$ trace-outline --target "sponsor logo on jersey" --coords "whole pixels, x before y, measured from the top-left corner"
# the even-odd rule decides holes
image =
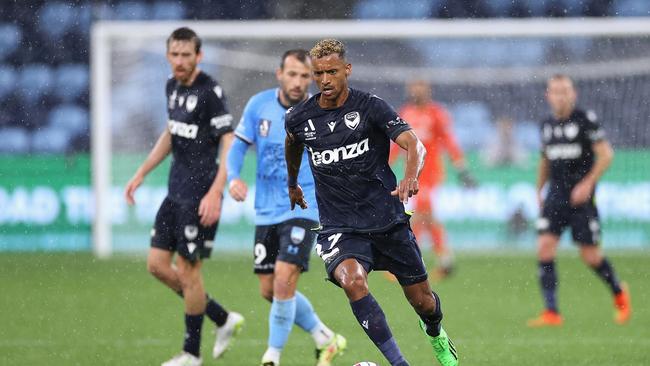
[[[316,130],[312,120],[308,119],[307,123],[309,124],[304,128],[305,136],[305,141],[317,139],[316,138]]]
[[[266,119],[262,119],[259,123],[259,135],[262,137],[267,137],[269,133],[271,122],[271,121]]]
[[[582,146],[578,143],[573,143],[569,144],[560,144],[550,145],[546,147],[546,156],[549,160],[568,159],[575,159],[579,158],[582,154]]]
[[[188,252],[191,254],[196,250],[197,246],[194,242],[191,242],[187,244]]]
[[[198,97],[195,95],[190,95],[187,97],[186,104],[186,110],[191,113],[195,108],[197,104],[198,100]]]
[[[347,160],[356,158],[369,151],[369,144],[368,137],[362,141],[333,149],[325,150],[319,152],[309,148],[311,155],[313,164],[316,166],[323,165],[321,164],[327,165],[338,162],[342,160]]]
[[[328,121],[328,126],[331,132],[333,132],[334,129],[336,125],[336,121],[330,121],[329,123]]]
[[[406,123],[403,119],[398,116],[396,119],[388,121],[387,125],[390,127],[400,126],[401,125],[405,125]]]
[[[168,126],[169,132],[174,135],[190,139],[195,139],[197,136],[199,127],[198,125],[190,124],[173,120],[168,120]]]
[[[350,112],[345,115],[344,118],[345,123],[347,127],[353,130],[355,130],[359,124],[360,120],[360,116],[359,112],[355,111],[354,112]]]
[[[233,118],[231,114],[226,114],[214,117],[210,120],[210,125],[214,127],[215,129],[219,129],[230,126]]]
[[[570,140],[574,140],[576,136],[577,136],[579,132],[579,128],[577,124],[573,123],[570,123],[564,126],[564,135]]]

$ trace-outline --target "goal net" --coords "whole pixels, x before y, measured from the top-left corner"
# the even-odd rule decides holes
[[[452,168],[447,170],[447,180],[435,194],[436,216],[447,225],[449,241],[457,248],[533,248],[537,209],[534,192],[539,146],[538,121],[549,114],[544,95],[546,77],[563,72],[574,78],[579,94],[579,106],[596,112],[617,152],[617,159],[598,187],[598,203],[604,225],[604,241],[611,246],[650,246],[650,51],[650,25],[645,19],[625,19],[561,19],[363,22],[358,21],[136,22],[100,22],[94,25],[92,39],[92,168],[95,203],[93,238],[96,255],[106,256],[115,251],[143,250],[148,246],[150,229],[157,209],[166,193],[168,161],[151,174],[136,195],[137,206],[128,208],[122,196],[123,187],[153,145],[167,122],[164,86],[170,71],[165,58],[165,40],[174,28],[185,25],[195,29],[204,42],[202,68],[217,79],[224,88],[230,110],[237,120],[248,98],[260,90],[277,86],[274,74],[283,52],[291,48],[311,48],[318,39],[334,37],[347,42],[348,58],[353,65],[350,86],[377,94],[397,108],[405,101],[404,83],[417,78],[431,83],[435,98],[448,108],[453,119],[453,130],[468,159],[470,168],[480,185],[470,191],[458,185]],[[253,239],[253,206],[251,201],[237,205],[226,195],[216,244],[219,249],[249,249]],[[247,160],[243,177],[254,181],[254,159]]]

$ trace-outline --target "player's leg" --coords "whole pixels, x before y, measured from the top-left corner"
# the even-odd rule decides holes
[[[185,305],[185,321],[186,331],[184,340],[183,351],[199,358],[200,354],[201,331],[206,305],[205,292],[201,272],[202,262],[199,260],[191,260],[179,255],[176,260],[178,277],[180,281],[182,291]]]
[[[442,279],[449,275],[453,269],[453,254],[450,247],[448,246],[445,229],[442,223],[436,219],[433,203],[433,196],[437,187],[432,184],[425,187],[416,197],[416,208],[413,216],[411,220],[413,224],[413,230],[417,236],[422,227],[429,232],[431,240],[431,247],[436,256],[438,261],[436,270],[434,275],[437,280]]]
[[[626,284],[619,280],[611,263],[603,254],[599,244],[600,240],[600,225],[596,207],[589,203],[576,209],[571,221],[572,231],[574,241],[579,245],[581,257],[584,263],[591,267],[594,271],[609,288],[614,299],[614,304],[616,312],[615,317],[615,321],[620,324],[626,323],[631,316],[631,304],[629,290]]]
[[[385,315],[380,306],[368,289],[367,272],[365,268],[354,258],[348,258],[341,261],[336,267],[333,272],[333,278],[343,289],[350,302],[350,305],[357,320],[368,336],[382,353],[391,365],[408,365],[397,344],[388,325]]]
[[[178,277],[177,270],[172,261],[174,253],[176,249],[177,236],[175,232],[176,222],[176,210],[181,209],[171,201],[166,199],[159,209],[151,235],[151,246],[147,260],[147,268],[150,273],[182,298],[183,294],[180,281]],[[206,292],[206,315],[219,327],[224,325],[228,316],[228,312]]]
[[[571,209],[566,205],[553,204],[547,201],[544,205],[540,217],[537,222],[538,238],[537,248],[538,270],[538,275],[540,287],[544,303],[544,309],[538,317],[528,320],[527,325],[532,327],[555,326],[562,326],[563,320],[559,313],[557,302],[557,290],[558,280],[555,261],[560,236],[565,227],[568,223],[568,213]]]
[[[420,325],[433,349],[436,359],[444,366],[454,366],[458,364],[458,357],[455,347],[440,324],[442,319],[442,310],[440,298],[430,288],[420,249],[413,232],[408,224],[397,225],[388,232],[381,235],[375,235],[376,240],[375,245],[375,264],[377,269],[387,269],[393,273],[402,287],[406,297],[420,318]]]

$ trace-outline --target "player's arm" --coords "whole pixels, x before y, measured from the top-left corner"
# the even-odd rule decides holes
[[[595,161],[593,167],[588,173],[573,189],[571,193],[571,203],[574,207],[585,203],[590,199],[596,184],[602,175],[603,175],[610,165],[613,159],[614,153],[610,143],[604,139],[594,142],[592,146],[595,157]]]
[[[135,204],[134,195],[135,191],[142,183],[147,174],[162,162],[171,151],[172,148],[171,135],[169,131],[166,127],[165,129],[150,152],[148,156],[129,181],[126,186],[125,191],[125,196],[127,203],[131,205]]]
[[[406,161],[404,178],[400,181],[398,187],[390,194],[399,196],[400,201],[407,202],[409,197],[417,194],[419,190],[418,179],[421,172],[426,154],[426,149],[415,133],[410,129],[399,134],[394,142],[406,151]]]
[[[288,132],[285,141],[285,157],[287,168],[288,180],[287,182],[292,211],[294,208],[297,203],[302,209],[306,209],[307,206],[302,189],[298,183],[298,178],[304,150],[304,144],[296,140],[292,134]]]
[[[227,173],[227,159],[225,159],[232,144],[234,136],[234,132],[225,132],[220,139],[220,144],[219,155],[221,158],[217,173],[214,180],[205,196],[201,200],[198,213],[201,218],[200,223],[204,226],[211,226],[219,219],[224,188],[226,183]]]
[[[441,110],[438,117],[440,122],[437,126],[441,129],[438,133],[444,148],[449,155],[452,163],[458,175],[458,178],[464,187],[471,188],[476,187],[477,183],[473,176],[469,173],[463,151],[455,138],[451,129],[451,119],[445,110]]]
[[[240,178],[240,174],[243,167],[246,152],[249,146],[249,144],[237,136],[233,141],[227,157],[227,178],[230,196],[236,201],[241,202],[245,200],[247,195],[247,184]]]
[[[549,175],[549,162],[547,158],[542,154],[539,165],[538,169],[538,173],[536,185],[536,192],[538,203],[540,210],[543,205],[542,190],[548,179]]]

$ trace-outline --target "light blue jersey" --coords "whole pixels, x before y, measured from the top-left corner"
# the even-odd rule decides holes
[[[250,145],[256,145],[257,165],[255,203],[256,216],[255,225],[267,225],[276,224],[294,218],[304,218],[318,221],[318,213],[315,195],[315,186],[312,174],[307,168],[309,164],[306,151],[303,155],[302,168],[299,173],[298,181],[303,190],[308,209],[303,210],[298,207],[291,212],[287,183],[287,171],[284,146],[286,134],[284,127],[286,108],[279,103],[278,88],[263,91],[251,97],[244,109],[242,117],[235,133],[236,138],[228,156],[228,181],[239,177],[243,163],[245,152]]]

